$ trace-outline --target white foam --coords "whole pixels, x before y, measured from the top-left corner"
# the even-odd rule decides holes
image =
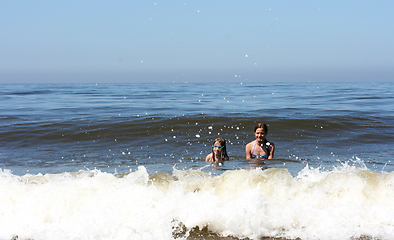
[[[190,171],[174,170],[173,174],[162,173],[150,176],[142,165],[137,171],[122,175],[117,175],[95,171],[82,171],[74,173],[17,176],[6,170],[0,170],[0,239],[10,239],[16,235],[21,239],[172,239],[176,228],[182,225],[188,230],[198,226],[200,229],[207,226],[209,230],[223,236],[258,239],[264,236],[309,239],[347,239],[364,235],[381,239],[392,238],[394,229],[394,173],[379,173],[369,170],[362,166],[353,166],[344,164],[330,171],[305,167],[295,178],[285,169],[269,169],[239,170],[227,171],[216,177],[200,171]]]

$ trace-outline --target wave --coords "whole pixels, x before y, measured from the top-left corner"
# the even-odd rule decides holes
[[[340,140],[356,142],[363,141],[373,141],[384,142],[390,139],[393,129],[391,125],[394,121],[394,117],[363,117],[347,115],[343,116],[324,116],[309,118],[286,118],[269,116],[262,118],[237,114],[229,114],[225,116],[207,116],[203,114],[183,116],[120,117],[108,119],[101,119],[79,118],[71,120],[61,121],[57,119],[45,119],[35,122],[29,122],[23,119],[19,120],[14,118],[0,118],[1,123],[3,127],[0,133],[0,139],[6,144],[11,143],[34,141],[33,143],[40,143],[40,141],[58,141],[62,142],[89,141],[102,137],[112,140],[118,137],[126,136],[141,137],[149,137],[149,133],[157,135],[163,135],[173,133],[184,134],[186,138],[197,134],[205,136],[222,132],[229,135],[239,134],[252,135],[254,126],[259,122],[266,122],[269,127],[269,134],[280,140],[292,137],[298,138],[302,137],[323,138],[337,136],[341,133]]]
[[[126,117],[118,117],[106,119],[88,118],[77,118],[72,120],[42,119],[36,122],[1,119],[0,144],[1,151],[0,168],[15,169],[16,166],[26,173],[23,167],[30,169],[34,168],[43,173],[57,173],[59,167],[63,171],[76,171],[85,167],[90,169],[121,168],[127,171],[129,166],[138,162],[150,165],[150,170],[154,164],[167,164],[170,172],[174,163],[185,159],[204,160],[206,155],[211,151],[210,146],[217,136],[224,137],[227,141],[230,160],[245,160],[245,145],[254,139],[253,128],[260,121],[268,124],[269,131],[266,138],[276,144],[275,159],[302,160],[315,167],[334,164],[338,159],[344,161],[358,156],[371,165],[386,165],[394,169],[390,160],[392,144],[394,117],[389,117],[331,116],[325,116],[306,118],[286,118],[269,116],[257,119],[253,116],[242,114],[229,114],[225,116],[209,116],[202,114],[182,116]],[[298,172],[300,166],[295,166]]]
[[[144,166],[128,173],[106,173],[99,170],[16,176],[8,170],[0,170],[0,239],[10,239],[17,236],[21,239],[185,239],[197,236],[214,239],[237,238],[262,239],[260,238],[317,239],[392,238],[394,227],[394,173],[371,171],[361,162],[355,165],[345,163],[330,170],[324,170],[307,166],[299,172],[297,176],[292,176],[285,168],[227,170],[222,175],[215,176],[199,170],[179,170],[174,168],[172,173],[161,172],[149,174]]]

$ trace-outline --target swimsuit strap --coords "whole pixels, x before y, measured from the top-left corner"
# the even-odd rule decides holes
[[[253,156],[259,158],[268,158],[269,154],[267,153],[263,155],[258,155],[254,154],[255,147],[257,143],[257,140],[256,140],[254,145],[253,150],[251,154]]]
[[[212,154],[211,159],[210,163],[211,162],[215,161],[214,160],[214,154]],[[222,155],[222,161],[224,161],[224,157]]]
[[[255,147],[257,143],[257,140],[255,140],[255,143],[253,147],[252,154],[252,155],[256,155],[254,153]]]

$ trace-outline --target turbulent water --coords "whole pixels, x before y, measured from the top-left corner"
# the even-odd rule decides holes
[[[394,239],[394,165],[392,161],[394,138],[394,83],[235,83],[227,84],[167,83],[163,84],[1,84],[0,92],[0,239],[242,239],[280,238],[295,239]],[[275,159],[262,161],[245,160],[245,145],[254,140],[253,128],[259,121],[268,124],[268,140],[276,144]],[[203,160],[210,153],[213,140],[219,136],[227,139],[227,150],[231,160],[219,165],[208,164]]]

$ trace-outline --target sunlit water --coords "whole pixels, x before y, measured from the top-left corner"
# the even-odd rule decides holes
[[[394,110],[393,83],[294,83],[272,84],[245,83],[219,84],[185,84],[2,84],[0,92],[0,145],[0,239],[41,239],[220,239],[278,237],[293,239],[337,239],[368,238],[389,239],[394,236],[394,185],[392,156],[394,139]],[[253,128],[257,122],[265,122],[269,129],[267,138],[276,144],[275,160],[257,161],[245,160],[245,145],[254,139]],[[221,165],[207,164],[204,160],[214,139],[219,136],[226,138],[230,160]]]

